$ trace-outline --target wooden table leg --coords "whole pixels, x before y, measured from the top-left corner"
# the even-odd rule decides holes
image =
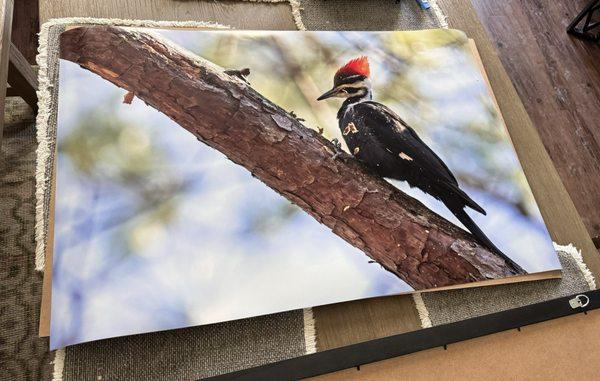
[[[4,122],[4,110],[6,94],[8,72],[9,60],[9,53],[11,42],[11,35],[13,12],[13,0],[0,0],[0,148],[1,150],[2,137]]]
[[[8,82],[11,87],[11,91],[25,100],[32,109],[37,113],[37,92],[38,84],[36,74],[27,60],[21,53],[13,43],[10,44],[9,53]]]
[[[27,60],[30,64],[34,65],[36,61],[39,27],[40,23],[39,16],[39,0],[19,0],[14,2],[14,6],[12,28],[11,40],[17,48]]]
[[[591,0],[578,15],[572,21],[567,28],[567,32],[580,38],[593,41],[597,41],[600,40],[600,33],[595,34],[590,30],[600,27],[600,22],[594,20],[593,16],[596,11],[600,12],[600,0]],[[577,26],[583,21],[583,25],[580,27]]]

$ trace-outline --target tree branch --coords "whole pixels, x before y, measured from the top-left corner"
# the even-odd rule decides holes
[[[253,175],[297,205],[346,241],[365,252],[371,258],[418,290],[523,274],[522,270],[513,268],[500,257],[478,244],[471,235],[431,211],[419,202],[401,192],[382,179],[372,174],[346,153],[332,161],[335,147],[316,132],[305,127],[288,113],[264,98],[242,80],[224,73],[222,69],[154,35],[108,26],[85,26],[63,32],[61,40],[61,57],[78,64],[126,90],[168,116],[203,142],[225,154],[229,159],[249,170]]]

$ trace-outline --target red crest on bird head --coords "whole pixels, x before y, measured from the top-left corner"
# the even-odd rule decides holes
[[[316,99],[321,100],[333,97],[341,97],[346,98],[350,92],[343,87],[355,87],[355,90],[351,92],[356,93],[362,89],[366,89],[366,93],[362,95],[370,95],[370,83],[368,79],[370,72],[368,57],[366,56],[360,56],[349,61],[336,72],[333,81],[333,88]]]
[[[336,72],[336,77],[345,77],[355,75],[359,75],[369,77],[370,73],[368,58],[367,56],[360,56],[349,61]]]

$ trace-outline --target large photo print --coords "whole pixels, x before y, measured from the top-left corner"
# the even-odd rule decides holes
[[[529,280],[560,269],[558,258],[490,91],[475,48],[460,30],[431,30],[408,32],[265,32],[139,29],[108,27],[79,27],[63,32],[61,43],[51,316],[51,348],[56,348],[97,339],[220,322],[358,299],[436,289]]]

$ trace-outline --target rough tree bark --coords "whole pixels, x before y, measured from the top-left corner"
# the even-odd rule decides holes
[[[384,180],[372,174],[346,153],[333,160],[334,146],[315,131],[305,127],[287,112],[264,98],[243,81],[224,73],[222,69],[207,61],[193,55],[154,35],[108,26],[85,26],[63,32],[61,40],[61,58],[74,62],[128,91],[168,116],[203,142],[225,154],[229,159],[249,170],[253,175],[297,205],[346,241],[363,251],[374,260],[417,290],[524,274],[523,270],[511,267],[500,257],[478,244],[471,235],[431,211],[419,202],[398,190]]]

